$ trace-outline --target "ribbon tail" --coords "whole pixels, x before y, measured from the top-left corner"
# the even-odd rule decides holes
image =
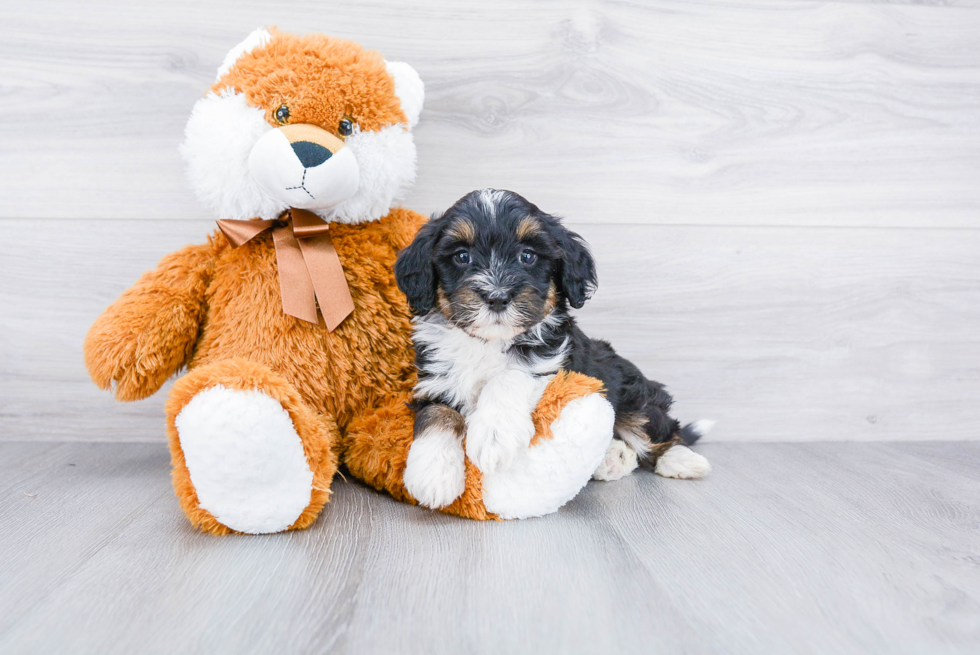
[[[226,219],[220,219],[216,221],[219,228],[233,247],[237,248],[264,231],[274,225],[275,221],[269,220],[248,220]]]
[[[298,241],[319,305],[320,312],[329,331],[335,330],[354,309],[354,305],[344,271],[338,255],[328,232],[324,232]]]
[[[283,311],[289,315],[316,324],[318,320],[314,285],[307,267],[300,244],[289,226],[274,228],[273,235],[276,252]]]

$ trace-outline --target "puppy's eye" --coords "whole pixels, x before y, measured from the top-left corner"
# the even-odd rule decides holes
[[[288,121],[290,117],[290,111],[287,105],[283,104],[274,112],[274,118],[278,124],[285,125]]]
[[[533,251],[529,249],[525,249],[520,256],[520,260],[522,264],[529,265],[533,264],[537,259],[537,254]]]
[[[344,116],[340,121],[338,125],[337,131],[340,136],[345,137],[350,136],[353,132],[356,124],[352,118],[348,116]]]
[[[470,255],[468,251],[464,250],[460,250],[453,255],[453,261],[460,265],[467,265],[470,261]]]

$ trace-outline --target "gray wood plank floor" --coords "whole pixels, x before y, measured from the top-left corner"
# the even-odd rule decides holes
[[[270,536],[214,538],[196,533],[185,523],[170,490],[167,453],[163,444],[129,444],[0,442],[0,653],[131,653],[135,652],[532,653],[682,652],[689,653],[976,653],[980,647],[980,505],[980,442],[921,443],[705,444],[700,448],[716,469],[704,482],[666,480],[643,472],[616,483],[593,483],[558,515],[522,522],[479,524],[400,504],[358,485],[336,479],[334,500],[310,531]]]

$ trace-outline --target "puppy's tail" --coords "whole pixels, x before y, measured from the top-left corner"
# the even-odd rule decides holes
[[[679,435],[684,445],[690,446],[696,442],[702,437],[706,435],[714,426],[716,422],[710,419],[701,419],[685,425],[680,431]]]

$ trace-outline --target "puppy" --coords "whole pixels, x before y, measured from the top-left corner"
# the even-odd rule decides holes
[[[411,245],[400,253],[395,268],[397,284],[406,295],[415,317],[413,333],[418,379],[413,396],[416,415],[411,456],[425,457],[426,466],[409,468],[420,473],[420,479],[404,480],[416,499],[432,508],[447,505],[462,492],[463,438],[467,455],[483,473],[506,467],[520,450],[528,447],[535,432],[531,416],[549,380],[562,368],[599,378],[615,411],[615,435],[604,461],[593,475],[598,480],[615,480],[633,471],[640,461],[654,466],[657,474],[678,478],[699,478],[711,469],[706,459],[688,449],[710,426],[700,421],[682,428],[668,413],[673,400],[660,383],[646,379],[634,365],[617,354],[607,342],[586,337],[569,314],[569,307],[580,309],[597,286],[595,262],[582,238],[515,192],[485,189],[466,194],[441,216],[435,216],[419,232]]]

